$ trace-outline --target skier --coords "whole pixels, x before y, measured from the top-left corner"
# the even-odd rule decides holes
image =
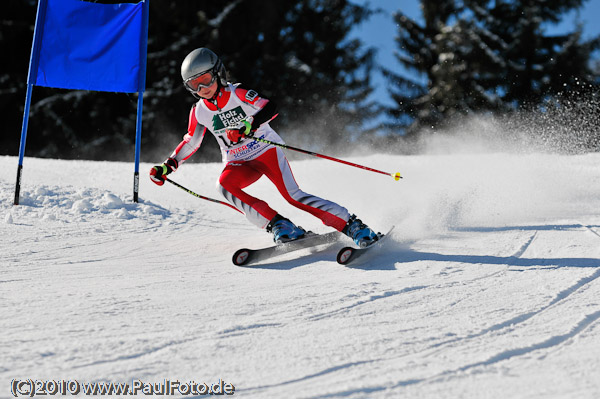
[[[349,236],[359,247],[366,247],[378,239],[378,235],[354,215],[350,215],[347,209],[335,203],[301,191],[294,178],[285,154],[279,147],[252,140],[253,135],[277,143],[284,143],[268,123],[278,115],[275,103],[261,96],[255,91],[227,81],[227,72],[222,62],[216,54],[207,48],[199,48],[188,54],[182,63],[181,72],[184,85],[199,101],[190,110],[187,134],[163,164],[155,166],[150,170],[150,179],[161,187],[164,183],[164,177],[173,172],[199,149],[207,129],[215,136],[220,147],[225,166],[217,182],[217,188],[228,201],[245,214],[250,222],[272,234],[276,244],[302,238],[307,232],[275,211],[264,201],[248,194],[243,190],[264,175],[272,181],[282,195],[290,204],[319,218],[325,224]]]

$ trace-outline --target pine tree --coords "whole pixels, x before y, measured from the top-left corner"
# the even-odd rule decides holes
[[[421,0],[421,6],[423,11],[424,25],[422,26],[399,11],[396,14],[394,18],[399,27],[399,31],[396,42],[401,51],[397,56],[399,62],[407,69],[412,72],[421,74],[431,70],[436,65],[437,57],[434,45],[435,37],[451,15],[455,14],[456,6],[454,1],[440,2],[433,0]],[[387,112],[396,119],[400,127],[406,128],[415,120],[425,123],[433,118],[432,114],[437,110],[427,102],[428,88],[432,86],[431,76],[428,76],[429,82],[425,85],[396,73],[389,69],[383,68],[384,75],[390,79],[393,88],[390,92],[392,98],[398,105]]]
[[[595,78],[590,66],[591,53],[599,47],[599,38],[586,42],[582,41],[582,27],[578,26],[573,32],[559,35],[548,35],[545,31],[545,25],[559,22],[566,12],[581,7],[585,0],[554,0],[550,1],[530,0],[521,0],[498,2],[486,9],[472,0],[467,3],[483,27],[496,36],[501,44],[499,52],[507,62],[502,76],[500,88],[505,102],[520,105],[541,103],[546,97],[556,95],[562,92],[576,90],[579,84],[593,84]]]
[[[558,0],[554,1],[526,0],[503,1],[477,0],[449,1],[442,4],[428,0],[422,0],[424,23],[420,25],[399,13],[395,19],[400,28],[397,43],[401,53],[399,61],[409,68],[428,77],[426,85],[419,85],[401,78],[388,71],[388,75],[397,86],[392,95],[398,105],[389,113],[396,117],[400,126],[407,126],[407,119],[412,122],[407,132],[414,132],[423,126],[438,126],[458,115],[473,112],[499,112],[514,109],[525,104],[540,104],[549,97],[558,95],[562,92],[574,90],[582,84],[593,84],[598,77],[591,69],[590,60],[592,52],[599,47],[599,39],[584,42],[581,38],[581,28],[564,35],[550,36],[545,33],[545,24],[558,22],[566,12],[581,6],[584,0]]]

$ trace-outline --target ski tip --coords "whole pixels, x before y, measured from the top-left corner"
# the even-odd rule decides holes
[[[244,248],[239,250],[235,252],[232,258],[232,261],[234,265],[238,266],[242,266],[246,264],[249,260],[250,256],[250,250]]]
[[[346,247],[344,248],[338,252],[337,258],[337,262],[340,264],[344,265],[348,263],[352,258],[353,253],[354,255],[355,249],[351,247]]]

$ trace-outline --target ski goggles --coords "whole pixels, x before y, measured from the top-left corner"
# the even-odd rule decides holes
[[[184,81],[184,84],[188,90],[192,92],[196,92],[203,88],[208,88],[213,85],[216,80],[216,75],[209,71],[207,72],[202,72],[201,74],[195,75]]]

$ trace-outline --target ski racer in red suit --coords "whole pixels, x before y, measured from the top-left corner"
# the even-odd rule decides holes
[[[243,212],[251,223],[272,233],[275,242],[285,242],[303,237],[307,232],[279,214],[264,201],[245,192],[244,189],[265,175],[271,180],[285,199],[292,205],[309,213],[322,220],[324,224],[348,235],[359,246],[367,246],[377,239],[377,235],[359,219],[349,213],[347,209],[335,203],[302,191],[295,180],[286,157],[281,148],[250,139],[256,137],[283,144],[282,140],[268,123],[278,115],[275,102],[260,96],[256,91],[226,81],[226,68],[217,55],[207,48],[200,48],[191,52],[182,63],[181,72],[185,87],[199,100],[192,108],[189,117],[188,130],[182,141],[162,165],[154,166],[150,171],[150,180],[159,185],[164,185],[164,177],[174,171],[193,154],[197,151],[208,129],[215,136],[220,147],[225,166],[217,182],[217,188],[230,203]]]

